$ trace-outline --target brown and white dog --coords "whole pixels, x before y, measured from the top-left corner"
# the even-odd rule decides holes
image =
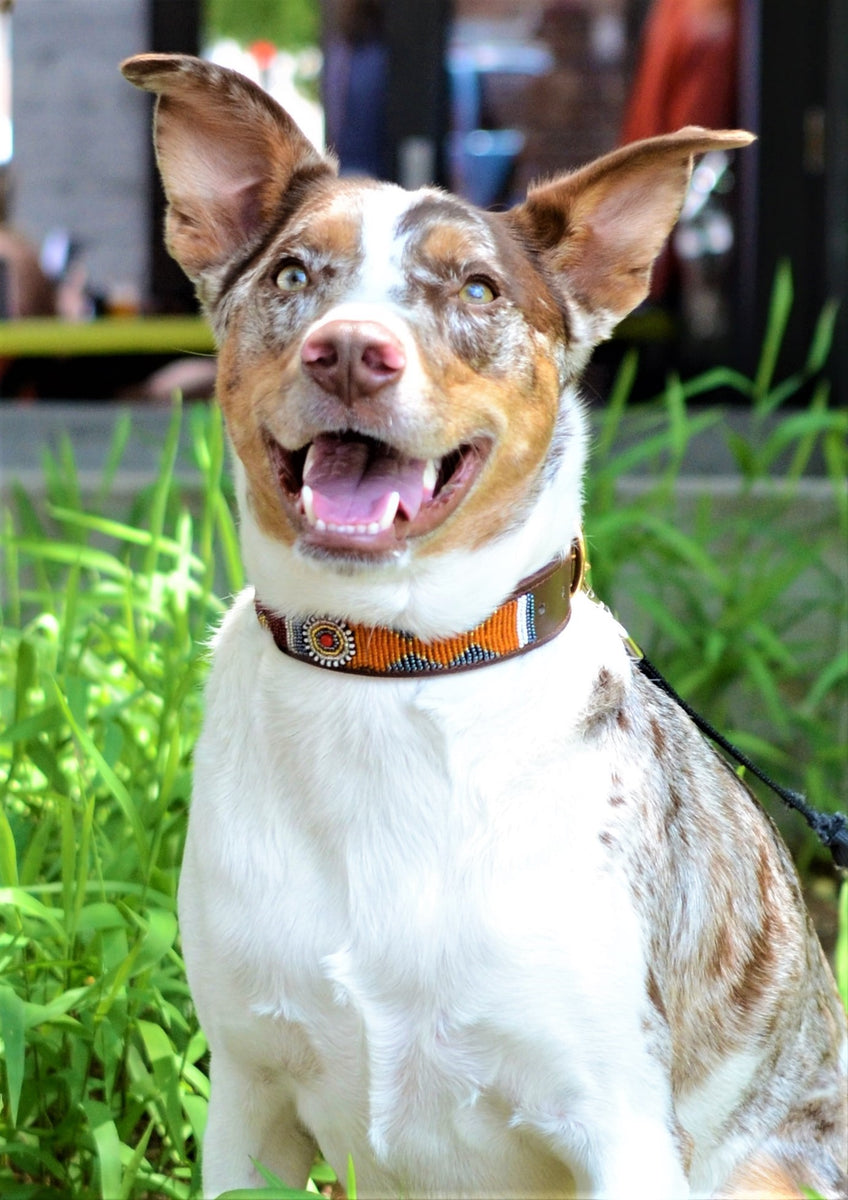
[[[216,638],[180,891],[182,934],[191,987],[211,1049],[211,1101],[203,1155],[208,1194],[257,1182],[255,1160],[302,1186],[318,1146],[343,1179],[352,1156],[360,1197],[606,1197],[612,1200],[682,1200],[687,1196],[800,1196],[802,1185],[844,1196],[846,1139],[845,1018],[782,842],[749,795],[678,708],[636,670],[620,626],[579,584],[581,500],[586,438],[576,382],[592,348],[645,296],[652,264],[677,216],[696,153],[748,144],[749,134],[691,129],[627,147],[535,190],[511,213],[487,214],[445,193],[342,178],[273,101],[241,76],[185,56],[139,55],[122,67],[130,81],[159,95],[155,139],[168,202],[167,245],[196,285],[220,343],[218,394],[233,446],[249,590],[238,597]]]

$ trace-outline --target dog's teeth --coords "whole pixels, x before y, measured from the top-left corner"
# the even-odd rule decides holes
[[[314,500],[313,491],[308,485],[304,484],[301,490],[301,502],[304,514],[309,524],[314,527],[317,527],[317,523],[314,510]]]
[[[369,535],[373,536],[389,528],[394,520],[400,504],[400,496],[398,492],[393,492],[386,498],[386,506],[382,516],[379,520],[357,523],[346,523],[326,521],[316,515],[313,489],[304,484],[301,490],[301,507],[309,525],[317,531],[362,536]]]
[[[314,443],[310,443],[304,462],[302,474],[306,476],[314,462],[317,453],[316,448]]]
[[[379,521],[374,523],[377,525],[377,532],[382,532],[389,528],[392,524],[397,514],[400,501],[400,493],[394,490],[388,498],[386,509]]]
[[[422,486],[424,490],[432,495],[435,490],[438,477],[438,469],[435,460],[431,458],[427,460],[422,477]]]

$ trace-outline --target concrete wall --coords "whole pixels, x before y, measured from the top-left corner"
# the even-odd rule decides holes
[[[104,294],[130,283],[143,299],[149,274],[148,226],[149,99],[124,81],[116,66],[121,59],[148,48],[148,0],[22,0],[14,6],[12,30],[12,100],[14,143],[9,214],[11,223],[39,244],[50,230],[61,226],[82,242],[91,285]]]

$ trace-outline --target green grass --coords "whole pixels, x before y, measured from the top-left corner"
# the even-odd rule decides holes
[[[5,517],[0,636],[0,1065],[0,1192],[5,1200],[186,1197],[198,1195],[197,1149],[207,1104],[206,1047],[187,992],[175,918],[175,896],[190,786],[191,751],[199,725],[208,633],[241,581],[218,411],[202,408],[174,414],[157,478],[124,515],[115,512],[114,481],[132,428],[122,421],[96,497],[83,503],[70,445],[45,462],[45,504],[18,491]],[[598,432],[590,489],[588,533],[595,590],[614,606],[632,605],[631,631],[679,690],[783,777],[821,807],[834,808],[844,783],[846,682],[845,587],[828,549],[848,532],[845,437],[848,414],[829,409],[824,367],[832,312],[826,310],[806,363],[795,377],[775,379],[777,350],[788,310],[788,279],[779,280],[770,333],[754,380],[719,370],[684,384],[673,380],[657,402],[630,413],[626,401],[634,364],[627,358]],[[722,417],[708,402],[719,385],[743,392],[755,413],[752,435],[730,439],[742,481],[739,501],[718,516],[710,498],[702,498],[682,521],[677,484],[686,447]],[[823,457],[832,495],[813,529],[792,525],[793,505],[813,453]],[[188,422],[201,485],[183,494],[174,468],[181,421]],[[843,996],[848,1000],[848,890],[843,889],[836,959]],[[793,845],[805,867],[822,867],[815,842],[792,824]],[[637,499],[621,491],[623,478],[639,466],[650,468],[648,491]],[[802,387],[813,398],[804,410],[787,408]],[[269,1176],[264,1195],[282,1194]]]
[[[193,422],[204,488],[197,518],[181,503],[171,474],[179,430],[179,413],[164,445],[160,478],[137,503],[130,523],[83,511],[69,450],[47,469],[48,517],[41,516],[26,496],[17,495],[15,529],[6,539],[4,623],[0,640],[0,790],[4,802],[0,814],[0,1027],[4,1044],[4,1106],[0,1130],[0,1190],[4,1197],[190,1195],[197,1191],[192,1149],[204,1123],[208,1085],[202,1066],[206,1046],[194,1020],[176,940],[175,895],[190,784],[190,757],[199,722],[206,632],[224,608],[212,589],[214,562],[222,563],[231,587],[241,584],[232,519],[222,486],[223,439],[219,420]],[[101,510],[105,513],[116,459],[106,465]]]
[[[671,379],[663,395],[632,414],[627,403],[636,368],[635,355],[626,357],[601,418],[588,479],[587,534],[593,590],[622,615],[634,638],[682,696],[779,780],[806,793],[812,804],[828,811],[843,809],[848,785],[848,583],[844,548],[848,541],[848,409],[831,409],[825,366],[835,314],[833,305],[824,309],[802,369],[785,378],[775,379],[775,365],[791,305],[791,278],[781,269],[776,280],[769,328],[754,379],[718,368],[687,382]],[[711,432],[723,436],[738,472],[739,488],[729,501],[705,491],[688,499],[680,490],[681,465],[688,448]],[[803,867],[809,866],[819,851],[800,819],[786,817],[778,801],[766,793],[767,806],[778,818]],[[724,410],[708,402],[718,388],[745,399],[751,420],[745,436],[723,425]],[[622,490],[623,477],[641,470],[644,489],[638,498]],[[819,462],[816,491],[810,494],[810,463]]]

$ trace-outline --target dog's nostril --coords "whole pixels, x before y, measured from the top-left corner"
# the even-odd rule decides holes
[[[375,341],[365,345],[361,355],[361,363],[369,370],[386,375],[396,374],[405,367],[405,357],[399,344],[392,341]]]
[[[302,350],[302,361],[306,367],[331,367],[338,363],[339,356],[337,347],[333,342],[329,341],[309,339],[305,344]]]

